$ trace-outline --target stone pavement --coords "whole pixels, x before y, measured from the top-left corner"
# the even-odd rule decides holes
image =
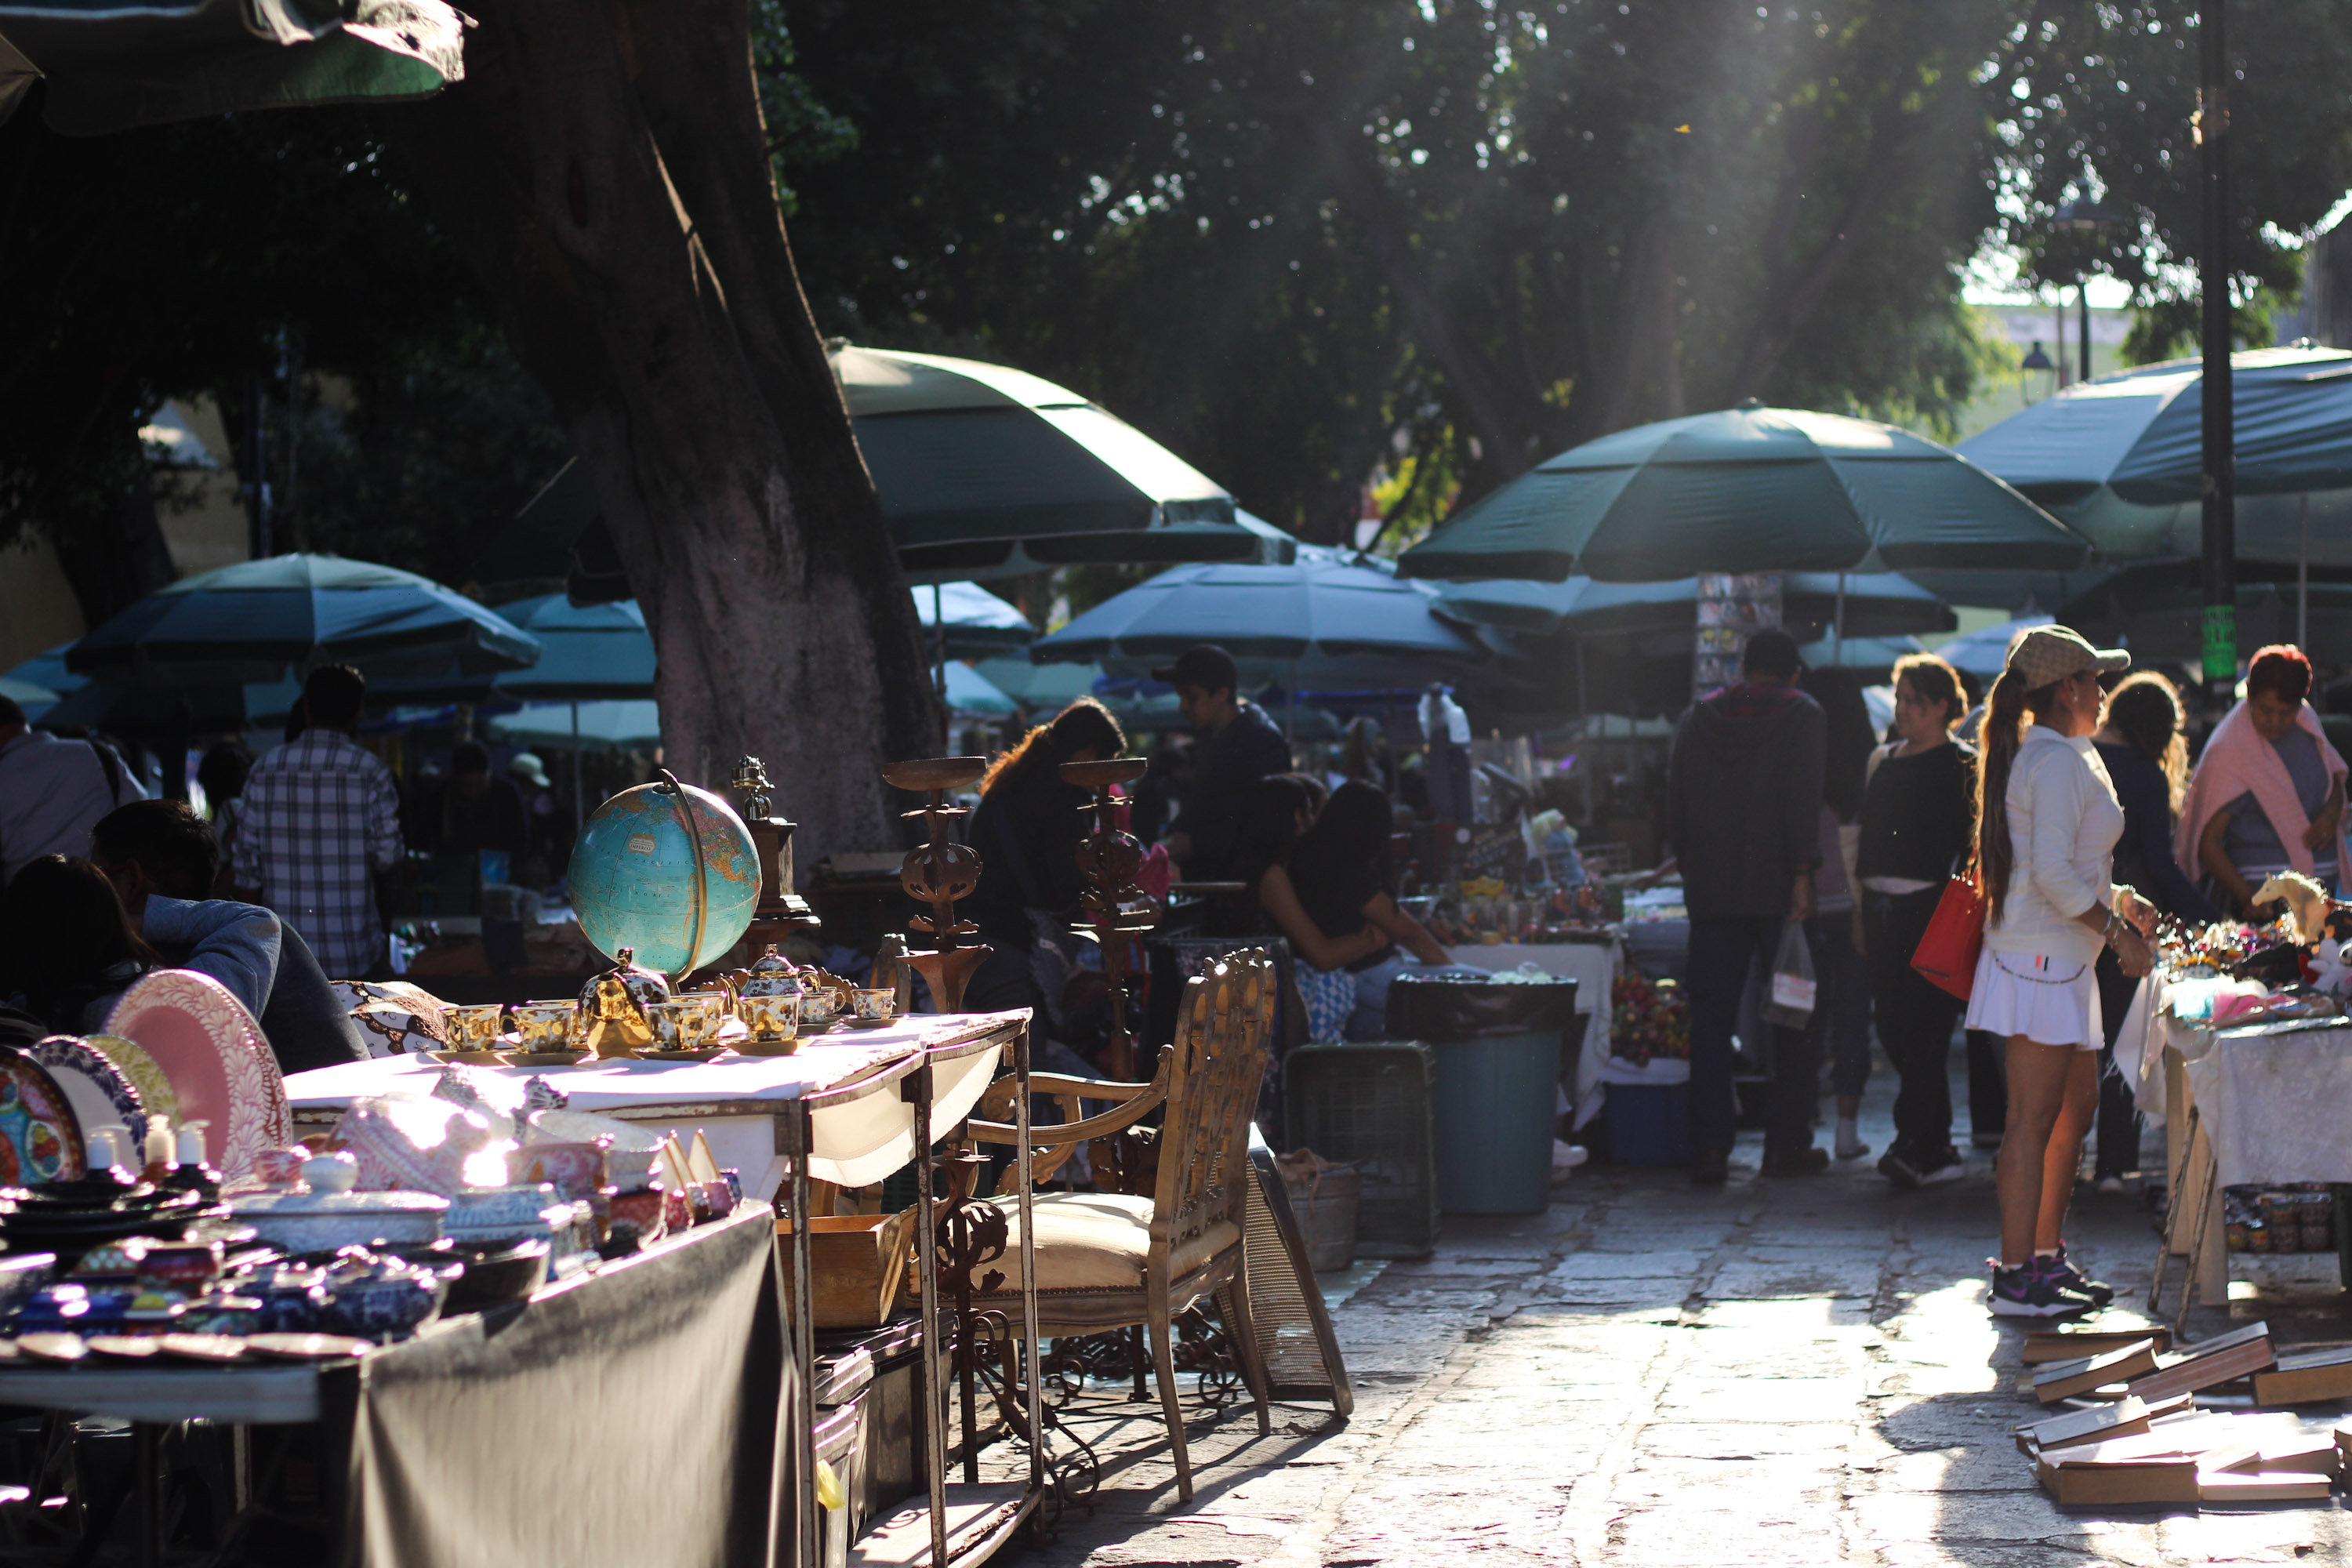
[[[1988,1568],[2085,1563],[2352,1562],[2352,1521],[2335,1505],[2238,1511],[2063,1511],[2042,1498],[2009,1433],[2033,1408],[2015,1394],[2021,1334],[1983,1310],[1984,1264],[1995,1230],[1989,1157],[1972,1154],[1969,1180],[1925,1193],[1894,1193],[1865,1159],[1809,1179],[1759,1180],[1753,1134],[1744,1136],[1727,1189],[1693,1190],[1677,1172],[1587,1169],[1557,1186],[1549,1214],[1504,1219],[1450,1219],[1434,1257],[1388,1266],[1334,1312],[1359,1403],[1345,1423],[1322,1405],[1276,1405],[1271,1436],[1260,1436],[1245,1400],[1216,1421],[1192,1405],[1193,1502],[1177,1502],[1156,1405],[1097,1404],[1078,1427],[1107,1461],[1095,1511],[1071,1515],[1054,1542],[1007,1553],[1022,1568],[1174,1563],[1331,1568],[1459,1563],[1655,1565],[1753,1563],[1967,1564]],[[2276,1259],[2266,1284],[2191,1319],[2190,1337],[2260,1315],[2294,1340],[2352,1339],[2330,1259]],[[2154,1256],[2153,1232],[2136,1198],[2084,1193],[2071,1240],[2080,1259],[2137,1305]],[[1891,1087],[1882,1066],[1866,1105],[1864,1137],[1884,1148]]]

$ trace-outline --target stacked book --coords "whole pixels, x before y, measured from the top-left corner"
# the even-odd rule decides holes
[[[2352,1421],[2327,1431],[2311,1432],[2292,1413],[2228,1413],[2195,1408],[2197,1394],[2251,1379],[2254,1404],[2287,1405],[2352,1397],[2352,1349],[2317,1351],[2280,1359],[2273,1354],[2266,1325],[2257,1323],[2168,1355],[2169,1341],[2161,1330],[2037,1332],[2027,1347],[2030,1391],[2045,1405],[2071,1400],[2077,1407],[2018,1429],[2018,1445],[2035,1463],[2038,1480],[2055,1501],[2068,1505],[2227,1504],[2325,1500],[2352,1451]]]

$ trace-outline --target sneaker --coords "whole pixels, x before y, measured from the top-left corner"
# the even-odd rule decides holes
[[[1859,1140],[1857,1131],[1853,1123],[1841,1120],[1837,1126],[1834,1148],[1835,1157],[1841,1161],[1859,1159],[1870,1153],[1870,1146]]]
[[[1695,1155],[1688,1173],[1691,1184],[1701,1186],[1720,1186],[1727,1183],[1728,1176],[1728,1152],[1716,1152]]]
[[[2094,1184],[2094,1190],[2102,1194],[2119,1194],[2125,1192],[2126,1186],[2122,1177],[2116,1175],[2105,1175],[2097,1178]]]
[[[2016,1268],[2003,1268],[1996,1261],[1991,1263],[1992,1276],[1988,1305],[1993,1315],[2034,1318],[2049,1318],[2090,1310],[2094,1305],[2088,1299],[2063,1289],[2049,1275],[2036,1268],[2032,1262]]]
[[[2042,1274],[2062,1290],[2085,1298],[2095,1306],[2105,1308],[2114,1300],[2115,1290],[2105,1284],[2084,1277],[2072,1266],[2063,1242],[2052,1255],[2036,1255],[2034,1264]]]
[[[1924,1185],[1921,1174],[1900,1148],[1891,1150],[1878,1160],[1877,1168],[1897,1189],[1915,1190]]]

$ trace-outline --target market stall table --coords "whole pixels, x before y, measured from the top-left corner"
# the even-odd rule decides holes
[[[162,1427],[192,1419],[238,1426],[316,1425],[342,1561],[375,1565],[495,1560],[506,1568],[603,1562],[767,1563],[779,1415],[788,1410],[771,1218],[756,1206],[544,1286],[527,1301],[432,1323],[419,1337],[329,1363],[207,1366],[39,1365],[21,1356],[0,1364],[0,1404],[122,1417],[133,1421],[139,1468],[141,1560],[160,1562],[160,1489],[155,1472]],[[593,1463],[590,1456],[610,1443],[614,1463]]]
[[[877,1029],[844,1028],[805,1037],[793,1055],[775,1057],[725,1056],[699,1064],[613,1058],[559,1068],[467,1066],[462,1069],[494,1107],[511,1111],[536,1079],[565,1096],[571,1110],[600,1113],[680,1133],[688,1142],[698,1126],[705,1131],[719,1164],[740,1170],[747,1197],[774,1199],[787,1166],[780,1119],[813,1096],[811,1179],[859,1187],[882,1179],[912,1159],[913,1107],[898,1096],[875,1093],[928,1060],[935,1075],[932,1125],[944,1127],[962,1119],[978,1100],[1028,1014],[1020,1010],[1000,1014],[910,1015]],[[410,1054],[342,1064],[289,1076],[285,1084],[298,1129],[318,1131],[335,1123],[354,1100],[375,1095],[425,1092],[445,1065],[428,1055]]]
[[[2221,1215],[2223,1187],[2252,1183],[2352,1183],[2352,1142],[2343,1131],[2352,1117],[2352,1018],[2297,1019],[2218,1027],[2176,1016],[2189,983],[2158,974],[2142,983],[2118,1035],[2118,1057],[2133,1072],[2140,1110],[2166,1124],[2171,1193],[2204,1197],[2200,1239],[2193,1217],[2176,1232],[2176,1255],[2200,1240],[2191,1265],[2200,1300],[2217,1305],[2228,1300],[2228,1255]],[[2197,1138],[2192,1149],[2188,1136],[2193,1110]]]

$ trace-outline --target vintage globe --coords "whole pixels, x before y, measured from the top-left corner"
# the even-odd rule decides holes
[[[744,822],[724,800],[704,790],[682,784],[683,797],[663,783],[630,788],[605,800],[586,821],[571,858],[570,871],[575,911],[586,937],[609,958],[630,947],[640,966],[677,976],[712,963],[735,944],[752,919],[761,889],[756,847]],[[684,810],[691,806],[695,831],[688,830]]]

